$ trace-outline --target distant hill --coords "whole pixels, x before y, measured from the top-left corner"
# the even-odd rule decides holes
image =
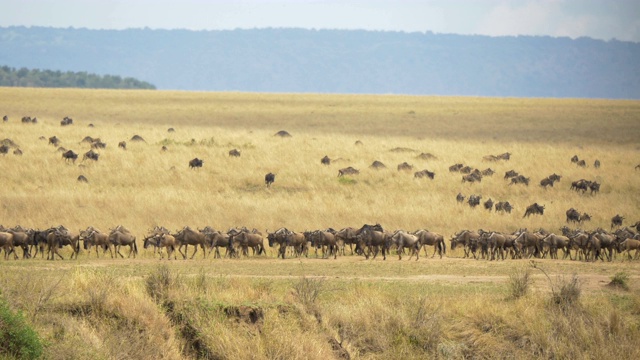
[[[75,72],[69,71],[65,72],[48,70],[32,69],[22,68],[18,69],[5,66],[0,66],[0,86],[9,87],[44,87],[67,88],[86,88],[119,89],[155,89],[154,85],[133,78],[107,75],[103,76],[81,72]]]
[[[0,29],[0,63],[8,66],[112,74],[140,79],[153,83],[160,89],[220,91],[344,93],[454,95],[533,97],[640,98],[640,43],[531,36],[503,37],[449,35],[444,34],[334,30],[272,29],[218,31],[155,30],[147,29],[109,30],[9,27]]]

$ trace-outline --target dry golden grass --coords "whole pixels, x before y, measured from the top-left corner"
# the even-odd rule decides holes
[[[377,222],[392,230],[426,228],[449,236],[464,228],[509,231],[522,227],[556,230],[565,223],[565,211],[572,206],[593,216],[586,228],[608,227],[613,214],[625,215],[625,225],[640,219],[640,187],[634,167],[639,164],[640,103],[636,101],[262,94],[30,89],[0,88],[0,115],[9,115],[9,123],[0,124],[0,140],[11,137],[25,154],[0,156],[0,224],[43,228],[61,224],[77,231],[91,225],[104,230],[123,223],[140,238],[155,224],[174,229],[209,225],[222,230],[235,226],[273,230],[282,226],[295,230],[353,226]],[[47,343],[47,358],[169,358],[328,358],[341,356],[337,343],[354,358],[573,358],[596,357],[637,358],[638,316],[640,309],[638,262],[590,263],[540,260],[551,276],[577,273],[584,283],[581,302],[569,312],[551,305],[549,284],[542,274],[532,269],[532,292],[514,301],[509,297],[508,275],[529,264],[525,259],[493,263],[460,259],[456,251],[443,260],[397,261],[394,255],[386,261],[347,256],[334,261],[310,259],[276,260],[273,253],[259,258],[181,261],[166,264],[170,282],[162,298],[154,298],[145,285],[162,277],[153,253],[142,251],[137,260],[97,259],[83,251],[78,261],[2,261],[1,293],[25,313]],[[516,207],[511,215],[470,208],[455,202],[457,192],[510,201]],[[497,173],[478,184],[461,184],[460,174],[447,172],[449,166],[458,162],[482,169],[492,167]],[[79,142],[86,136],[100,137],[107,144],[96,163],[80,159],[90,146]],[[570,182],[582,178],[602,182],[600,195],[581,195],[569,190]],[[76,164],[65,163],[54,147],[38,137],[59,136],[63,146],[81,154]],[[435,180],[414,179],[412,173],[398,173],[396,166],[405,161],[436,173]],[[304,278],[321,287],[316,301],[302,301],[296,292]],[[510,168],[532,178],[529,187],[508,185],[501,177]],[[620,271],[629,275],[629,292],[603,286]],[[546,204],[545,216],[522,219],[525,207],[534,202]],[[554,172],[564,176],[554,189],[543,190],[538,181]],[[510,162],[485,163],[483,155],[512,152]],[[360,169],[360,175],[338,180],[337,169],[350,165]],[[587,160],[589,168],[577,168],[568,160],[575,154]],[[194,156],[205,160],[203,169],[189,170],[187,164]],[[267,171],[278,174],[272,188],[265,188],[263,180]],[[326,167],[319,163],[324,155],[343,160]],[[21,124],[19,119],[26,115],[39,117],[36,125]],[[376,159],[389,167],[378,172],[367,167]],[[65,115],[74,118],[74,126],[60,127],[59,122]],[[421,151],[435,154],[437,160],[417,160]],[[274,132],[288,130],[292,138],[273,137]],[[146,144],[128,141],[135,134],[145,137]],[[226,153],[236,147],[243,155],[231,159]],[[89,179],[88,185],[75,181],[81,173]],[[126,151],[116,147],[124,139],[129,144]],[[591,166],[596,158],[603,162],[600,170]],[[416,151],[391,152],[398,147]],[[248,313],[258,312],[255,322]]]

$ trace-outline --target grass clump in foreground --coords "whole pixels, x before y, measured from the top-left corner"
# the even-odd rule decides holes
[[[509,276],[509,280],[508,284],[509,288],[509,297],[512,299],[517,299],[526,295],[529,291],[532,280],[530,274],[531,276],[529,269],[517,268]]]
[[[611,282],[608,284],[611,286],[620,288],[625,290],[629,290],[629,286],[628,282],[629,280],[629,276],[627,273],[622,271],[623,272],[618,272],[613,276],[611,278]]]
[[[0,296],[0,352],[1,356],[8,356],[18,359],[37,359],[41,357],[43,353],[43,345],[36,331],[27,324],[24,317],[21,312],[14,312],[10,309],[6,300]]]

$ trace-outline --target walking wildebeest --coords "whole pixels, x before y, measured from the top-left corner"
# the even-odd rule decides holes
[[[456,201],[459,203],[463,203],[465,199],[465,196],[463,194],[459,193],[458,194],[456,197]]]
[[[581,219],[581,215],[580,212],[573,208],[570,208],[570,209],[566,211],[566,222],[576,222],[580,223]]]
[[[527,217],[532,214],[536,214],[543,215],[545,207],[544,205],[540,205],[536,203],[533,204],[527,207],[525,213],[523,217]]]
[[[321,164],[326,165],[330,165],[331,161],[331,160],[326,154],[321,160]]]
[[[615,227],[619,227],[621,226],[624,219],[624,217],[623,217],[618,214],[611,219],[611,229],[613,229]]]
[[[173,235],[175,239],[178,250],[183,257],[183,259],[186,259],[188,255],[188,245],[194,245],[194,251],[190,259],[193,259],[198,250],[198,246],[202,247],[203,253],[203,258],[206,258],[206,243],[205,236],[203,233],[194,230],[187,226]],[[183,245],[185,248],[184,254],[181,249],[182,249]]]
[[[359,174],[359,170],[356,169],[350,166],[350,167],[345,168],[341,169],[338,170],[338,177],[341,177],[345,175],[355,175]]]
[[[203,165],[203,160],[196,157],[188,162],[190,169],[201,168]]]
[[[436,252],[438,252],[441,259],[445,253],[446,255],[446,245],[443,235],[433,232],[426,230],[419,230],[414,233],[419,239],[420,244],[425,250],[425,256],[429,255],[428,254],[426,246],[434,246],[434,251],[431,258],[435,257]]]
[[[271,185],[275,180],[275,178],[276,174],[269,172],[269,173],[265,175],[265,183],[267,187],[270,187]]]
[[[431,172],[426,169],[425,170],[419,171],[414,173],[414,178],[420,178],[427,177],[434,180],[435,174],[434,172]]]
[[[470,207],[474,208],[481,203],[480,202],[480,201],[482,197],[481,195],[470,195],[468,199],[468,203],[470,206]]]
[[[62,158],[64,158],[67,163],[70,159],[74,164],[79,155],[75,153],[71,150],[68,150],[62,154]]]
[[[124,258],[119,249],[123,246],[129,246],[130,250],[127,257],[128,259],[133,254],[134,259],[138,252],[136,241],[136,237],[131,234],[130,232],[126,232],[118,230],[115,230],[110,233],[109,237],[109,241],[113,244],[116,250],[115,253],[123,258]]]
[[[230,150],[228,154],[231,157],[240,157],[241,155],[240,151],[236,149],[232,149],[234,150]]]
[[[408,164],[407,162],[403,162],[397,166],[397,171],[409,171],[413,170],[413,165]]]
[[[83,159],[83,161],[87,159],[92,159],[90,160],[98,161],[99,157],[99,154],[92,149],[90,150],[84,154]]]
[[[127,147],[126,141],[120,141],[118,144],[118,148],[123,148],[121,149],[126,150],[126,145]]]

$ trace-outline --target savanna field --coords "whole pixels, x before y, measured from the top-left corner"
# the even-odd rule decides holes
[[[559,232],[562,226],[610,230],[613,215],[624,216],[623,227],[640,220],[640,108],[639,101],[447,97],[222,93],[0,88],[0,114],[9,116],[0,126],[0,139],[11,139],[23,153],[0,155],[0,225],[44,229],[61,224],[76,232],[91,226],[105,231],[123,224],[138,237],[138,257],[123,259],[81,250],[77,260],[69,260],[70,249],[60,250],[65,260],[21,259],[0,260],[2,313],[17,316],[36,333],[45,359],[265,359],[584,358],[639,359],[640,313],[640,262],[617,255],[613,261],[588,262],[557,259],[472,260],[449,248],[449,238],[463,229],[511,232],[523,228]],[[422,255],[419,260],[399,260],[394,252],[385,260],[347,254],[334,260],[310,257],[277,259],[275,249],[267,246],[267,254],[230,259],[203,258],[200,250],[193,260],[161,260],[151,249],[143,250],[141,240],[154,226],[226,229],[243,226],[270,233],[282,227],[297,231],[360,226],[379,222],[386,229],[427,229],[444,235],[448,251],[443,259]],[[457,193],[512,203],[510,215],[456,202]],[[456,163],[496,172],[474,183],[461,183],[462,174],[448,171]],[[81,159],[91,146],[81,141],[88,135],[107,144],[97,161]],[[600,182],[599,193],[570,191],[571,182],[582,179]],[[578,225],[566,223],[565,211],[572,207],[591,216],[591,221]],[[60,146],[80,154],[75,163],[65,161],[57,147],[47,143],[52,135],[60,139]],[[511,185],[502,177],[511,169],[531,179],[529,185]],[[523,218],[526,207],[535,202],[545,206],[544,214]],[[542,188],[539,181],[555,172],[563,178],[552,187]],[[511,152],[509,161],[487,162],[483,156]],[[338,170],[352,165],[360,174],[338,177]],[[414,172],[426,169],[435,173],[434,179],[413,177]],[[187,162],[196,157],[205,161],[201,169],[190,169]],[[1,354],[20,354],[5,341],[0,346]],[[272,171],[276,182],[266,188],[263,177]],[[38,117],[38,124],[22,124],[22,116]],[[413,164],[413,171],[397,171],[398,163]],[[576,154],[587,166],[581,168],[569,160]],[[385,170],[369,168],[376,159],[386,165]],[[73,119],[73,125],[60,126],[65,115]],[[273,135],[282,129],[293,135],[285,138]],[[329,166],[320,163],[325,154],[333,160]],[[241,157],[229,157],[231,149],[240,150]],[[130,141],[135,134],[144,142]],[[89,182],[76,181],[83,174]],[[126,140],[126,150],[117,147]],[[3,316],[0,329],[8,323]]]

